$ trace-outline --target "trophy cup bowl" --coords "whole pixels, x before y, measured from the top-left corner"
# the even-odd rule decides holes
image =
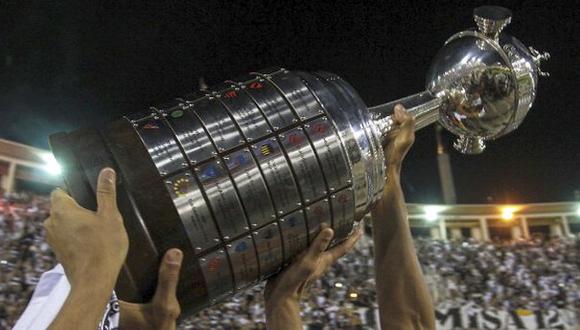
[[[416,119],[416,130],[438,121],[458,138],[454,148],[468,154],[483,152],[486,142],[510,133],[521,123],[534,101],[539,75],[547,75],[539,69],[540,61],[549,57],[525,46],[501,30],[511,21],[511,12],[504,8],[487,6],[474,11],[478,30],[461,31],[450,38],[436,56],[427,75],[426,90],[379,106],[367,107],[352,87],[338,76],[323,72],[312,73],[274,68],[259,71],[119,119],[97,128],[84,128],[68,133],[57,133],[50,137],[51,149],[62,167],[68,191],[83,207],[95,209],[96,179],[101,168],[114,167],[118,174],[118,203],[130,241],[129,252],[116,286],[118,297],[129,301],[140,302],[149,300],[155,287],[158,263],[165,250],[176,247],[185,252],[177,295],[185,317],[273,276],[307,247],[319,231],[322,223],[328,223],[335,231],[334,244],[346,239],[380,196],[385,182],[383,147],[394,127],[392,115],[394,106],[401,102]]]

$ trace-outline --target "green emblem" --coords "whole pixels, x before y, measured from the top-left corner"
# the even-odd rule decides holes
[[[184,113],[183,110],[177,110],[171,113],[171,117],[175,118],[179,118],[183,116]]]

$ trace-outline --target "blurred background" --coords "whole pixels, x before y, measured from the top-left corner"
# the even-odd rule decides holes
[[[48,151],[48,135],[105,122],[191,92],[254,70],[274,66],[304,70],[322,70],[336,73],[349,82],[370,106],[423,91],[429,62],[450,35],[474,26],[471,10],[479,5],[498,4],[512,9],[514,18],[506,30],[527,45],[551,53],[552,59],[541,67],[552,75],[540,81],[537,99],[523,124],[512,134],[489,144],[483,155],[465,156],[451,150],[452,137],[444,132],[438,142],[435,126],[420,131],[404,166],[403,183],[420,259],[437,307],[438,328],[536,329],[573,328],[580,318],[580,248],[576,237],[580,231],[580,100],[577,89],[580,84],[580,11],[573,1],[503,1],[499,4],[482,1],[279,1],[55,1],[0,0],[0,184],[0,329],[11,327],[30,297],[41,273],[57,263],[44,238],[42,223],[50,208],[47,193],[60,182],[58,166]],[[303,305],[305,321],[309,329],[375,329],[377,325],[371,239],[365,237],[354,252],[336,264],[326,277],[314,284]],[[182,322],[180,328],[254,329],[264,327],[261,286]],[[451,205],[442,196],[437,150],[448,150],[457,204],[479,204],[473,206]]]

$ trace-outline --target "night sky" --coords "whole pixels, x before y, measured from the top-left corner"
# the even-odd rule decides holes
[[[282,66],[289,69],[324,70],[338,74],[354,86],[368,105],[389,101],[421,91],[430,60],[449,36],[474,25],[471,16],[472,8],[491,2],[473,1],[394,2],[349,1],[328,5],[320,1],[297,2],[285,1],[208,1],[170,2],[119,1],[0,1],[0,137],[47,148],[47,136],[52,133],[105,122],[130,112],[183,95],[197,89],[199,76],[211,84],[270,66]],[[535,105],[518,131],[489,144],[485,153],[478,156],[464,156],[452,151],[452,162],[459,203],[495,202],[500,203],[549,202],[575,199],[574,191],[580,189],[580,13],[570,1],[506,1],[499,4],[512,9],[514,18],[507,30],[525,44],[551,53],[552,59],[542,67],[553,75],[541,80]],[[441,201],[435,154],[434,128],[430,127],[418,133],[415,145],[407,159],[404,171],[404,185],[408,201],[432,203]],[[451,135],[445,135],[446,143],[451,142]]]

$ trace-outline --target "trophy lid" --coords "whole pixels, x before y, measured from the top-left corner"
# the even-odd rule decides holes
[[[512,12],[508,9],[497,6],[485,6],[474,9],[474,19],[477,25],[477,30],[465,30],[450,37],[434,59],[427,75],[427,90],[446,101],[440,111],[440,123],[451,132],[460,137],[455,146],[462,153],[478,153],[484,151],[485,140],[494,140],[516,129],[524,119],[535,98],[538,80],[538,76],[548,75],[539,69],[540,62],[549,58],[549,54],[543,54],[525,46],[518,39],[502,31],[511,22]]]
[[[511,22],[512,14],[511,10],[498,6],[480,6],[482,7],[475,8],[473,12],[474,18],[480,32],[492,39],[496,40],[503,29]]]

